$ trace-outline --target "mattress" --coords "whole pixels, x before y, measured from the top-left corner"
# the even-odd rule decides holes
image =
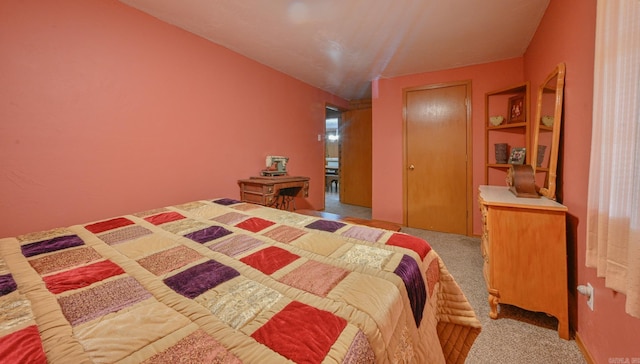
[[[481,328],[472,307],[436,252],[424,240],[412,235],[289,212],[224,198],[185,203],[56,229],[0,239],[0,356],[5,362],[96,363],[287,363],[462,363]]]

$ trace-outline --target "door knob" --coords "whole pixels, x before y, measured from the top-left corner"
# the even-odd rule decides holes
[[[410,171],[411,170],[414,170],[415,168],[415,167],[413,164],[409,166]]]

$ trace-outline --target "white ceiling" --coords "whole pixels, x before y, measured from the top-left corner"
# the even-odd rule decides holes
[[[446,69],[507,59],[522,56],[527,48],[550,0],[119,0],[124,3],[314,86],[349,100],[370,97],[371,80]]]

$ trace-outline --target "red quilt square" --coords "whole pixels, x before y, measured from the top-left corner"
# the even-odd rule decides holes
[[[296,301],[293,301],[285,307],[251,335],[256,340],[296,363],[321,363],[331,347],[346,326],[346,320],[333,314]]]
[[[420,257],[422,261],[431,249],[430,245],[424,240],[420,238],[405,234],[398,233],[394,233],[388,240],[385,244],[406,248],[415,251]]]
[[[257,269],[268,275],[278,270],[299,258],[299,256],[281,248],[275,247],[268,247],[263,249],[241,259],[240,261]]]
[[[145,220],[155,225],[159,225],[165,223],[183,219],[185,218],[184,216],[177,212],[164,212],[166,213],[161,213],[156,215],[150,216],[145,218]]]
[[[260,231],[276,223],[260,218],[253,217],[236,224],[235,226],[249,231],[256,232]]]
[[[43,279],[47,287],[52,293],[57,294],[70,290],[81,288],[114,276],[119,275],[124,273],[123,269],[113,262],[106,260],[66,271],[45,277]]]
[[[129,225],[134,224],[134,222],[128,219],[123,217],[118,217],[120,218],[116,218],[95,223],[84,226],[87,230],[95,234]]]
[[[0,338],[0,357],[3,363],[48,363],[44,353],[39,332],[37,327],[33,325],[7,335]]]

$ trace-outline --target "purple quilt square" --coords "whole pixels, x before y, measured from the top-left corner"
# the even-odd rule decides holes
[[[227,206],[230,205],[239,203],[242,202],[234,199],[226,198],[221,198],[223,199],[214,200],[213,202],[218,204]]]
[[[17,285],[11,274],[3,274],[5,275],[0,275],[0,296],[2,296],[10,293],[16,290],[17,289]]]
[[[24,245],[21,248],[22,252],[25,257],[29,257],[41,254],[60,250],[72,247],[83,245],[84,243],[82,239],[76,235],[71,235],[67,236],[63,236]]]
[[[346,224],[341,222],[328,220],[318,220],[306,225],[307,228],[325,231],[330,232],[334,232],[346,225]]]
[[[220,226],[211,226],[204,229],[198,230],[185,235],[185,237],[202,244],[219,238],[227,235],[232,234],[232,232]]]
[[[420,268],[414,259],[407,255],[403,255],[403,257],[394,271],[394,273],[402,279],[407,290],[416,326],[419,327],[422,319],[424,307],[427,301],[426,288],[421,273]]]
[[[178,293],[188,298],[192,299],[209,290],[239,275],[239,272],[232,268],[216,261],[211,260],[192,267],[173,276],[164,279],[165,284]]]

